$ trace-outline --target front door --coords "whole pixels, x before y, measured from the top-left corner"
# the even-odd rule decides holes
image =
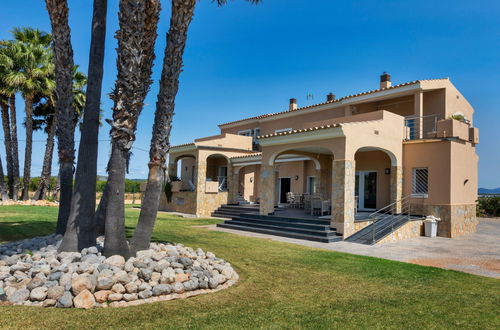
[[[286,194],[291,191],[291,179],[289,178],[280,178],[280,203],[286,203],[287,201],[287,199]]]
[[[376,198],[377,190],[376,192],[377,182],[377,171],[356,171],[355,191],[355,195],[358,196],[358,209],[361,210],[368,210],[368,211],[376,209]]]

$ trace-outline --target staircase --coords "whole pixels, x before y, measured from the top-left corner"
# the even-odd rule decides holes
[[[249,205],[250,203],[246,200],[245,200],[243,196],[240,195],[242,194],[238,194],[237,199],[238,206],[239,205]]]
[[[410,221],[421,220],[423,217],[419,215],[411,215],[411,209],[410,196],[407,196],[400,200],[392,203],[382,209],[370,214],[369,218],[373,221],[373,223],[347,238],[346,241],[351,242],[370,245],[375,244],[401,227]],[[397,203],[401,203],[401,211],[398,213],[394,212],[395,206]]]
[[[249,206],[235,205],[222,205],[210,215],[214,216],[212,217],[225,218],[230,219],[235,216],[238,216],[243,213],[259,213],[259,206],[253,206],[247,205]]]
[[[261,215],[254,213],[242,213],[231,218],[233,220],[228,220],[221,224],[216,225],[219,227],[278,236],[328,243],[340,240],[335,231],[330,226],[330,220],[313,219],[293,218]]]

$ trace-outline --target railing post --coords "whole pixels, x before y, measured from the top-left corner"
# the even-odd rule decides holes
[[[373,221],[372,236],[372,243],[375,243],[375,232],[376,220],[374,217]]]

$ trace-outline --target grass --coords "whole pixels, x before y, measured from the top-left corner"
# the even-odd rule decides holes
[[[154,239],[181,243],[194,248],[201,247],[231,262],[240,274],[241,280],[237,285],[217,293],[186,299],[117,309],[71,310],[32,308],[18,306],[0,307],[0,328],[182,328],[393,328],[459,328],[500,329],[500,281],[459,272],[316,249],[262,239],[245,237],[193,227],[217,223],[214,219],[186,219],[160,214],[155,228]],[[26,206],[1,206],[0,211],[0,242],[51,233],[55,227],[57,208]],[[138,210],[127,208],[127,230],[131,231],[138,216]]]

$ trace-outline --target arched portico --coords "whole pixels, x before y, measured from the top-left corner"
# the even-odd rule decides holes
[[[263,157],[260,178],[260,188],[261,202],[260,204],[261,214],[266,214],[273,213],[275,208],[278,204],[286,202],[286,193],[289,192],[299,195],[310,195],[317,196],[324,200],[330,199],[331,189],[329,183],[331,179],[331,162],[333,158],[333,151],[326,145],[319,143],[318,145],[312,144],[306,144],[290,146],[283,146],[280,148],[274,148],[267,153],[267,157]]]

